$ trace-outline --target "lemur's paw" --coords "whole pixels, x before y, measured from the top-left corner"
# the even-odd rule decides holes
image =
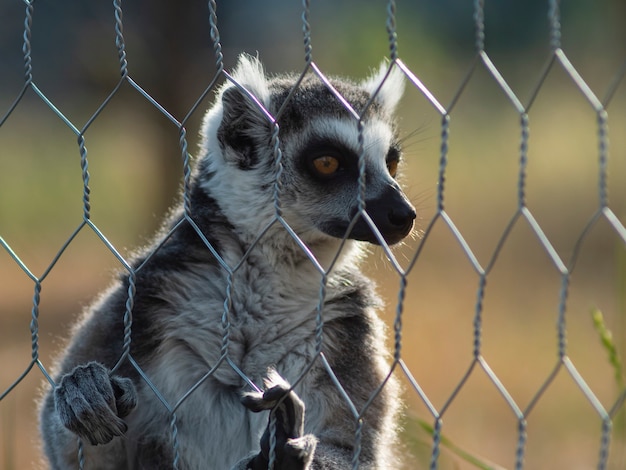
[[[303,402],[291,388],[289,384],[275,371],[270,371],[268,378],[265,382],[267,389],[263,392],[253,392],[245,394],[242,398],[242,403],[250,410],[256,412],[271,409],[275,419],[275,431],[276,443],[274,451],[275,465],[275,470],[304,470],[309,468],[313,459],[317,442],[316,438],[312,435],[304,435],[304,425],[305,407]],[[272,419],[270,414],[269,424],[261,439],[261,452],[251,460],[248,468],[252,470],[266,470],[270,459],[271,447],[270,443]]]
[[[315,436],[308,434],[296,439],[288,439],[284,447],[283,448],[284,454],[280,468],[282,470],[300,470],[309,469],[312,463],[317,443]]]
[[[130,379],[116,376],[110,376],[108,370],[98,362],[91,362],[87,364],[75,367],[73,371],[63,376],[54,390],[55,407],[63,424],[70,430],[93,445],[109,443],[114,437],[123,435],[127,429],[126,423],[121,419],[129,413],[137,404],[137,397],[135,389]]]

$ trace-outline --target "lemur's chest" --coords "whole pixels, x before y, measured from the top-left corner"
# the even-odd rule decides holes
[[[231,287],[230,297],[226,299],[195,299],[194,311],[181,312],[181,317],[205,311],[206,315],[196,318],[193,328],[186,327],[164,342],[161,353],[147,373],[172,408],[176,406],[177,432],[178,440],[187,449],[183,458],[188,469],[229,468],[239,459],[258,449],[258,443],[267,423],[267,413],[251,413],[240,403],[241,393],[252,389],[242,374],[261,389],[269,368],[275,368],[287,381],[295,381],[315,359],[316,351],[315,331],[318,301],[315,297],[297,300],[276,291],[261,292],[249,284],[238,284],[235,279]],[[160,416],[143,416],[135,428],[142,432],[158,423],[162,426],[172,421],[164,406],[157,406]],[[313,387],[300,384],[298,390],[302,399],[308,401]],[[145,387],[142,391],[146,400],[156,401],[152,391]],[[306,383],[316,375],[312,370],[305,378]]]
[[[230,277],[215,269],[201,274],[196,273],[185,280],[187,294],[172,301],[159,352],[154,365],[158,371],[160,362],[174,364],[190,378],[167,384],[179,389],[198,379],[211,370],[211,380],[228,387],[240,387],[246,384],[239,371],[256,382],[264,377],[269,366],[292,371],[297,361],[305,361],[315,353],[315,338],[318,305],[320,301],[320,284],[318,279],[305,280],[301,276],[273,270],[258,263],[242,263]]]
[[[294,382],[315,361],[320,338],[317,334],[320,287],[319,279],[302,286],[297,279],[281,279],[261,271],[242,266],[224,286],[224,276],[213,276],[188,282],[194,293],[175,308],[159,351],[150,364],[147,374],[171,408],[176,409],[178,439],[189,450],[184,458],[189,468],[229,468],[235,460],[258,448],[259,439],[267,423],[267,415],[248,412],[240,402],[241,392],[251,390],[248,379],[261,389],[269,367],[276,369],[287,381]],[[164,405],[146,408],[159,411],[157,415],[143,415],[139,406],[134,428],[143,434],[154,426],[170,423],[172,419]],[[305,403],[316,403],[318,410],[331,409],[320,404],[323,400],[311,384],[318,373],[315,366],[298,385],[297,391]],[[325,321],[341,316],[346,307],[330,287],[325,293],[323,315]],[[157,401],[154,393],[146,386],[141,391],[145,401]],[[318,427],[324,418],[320,410],[307,427]]]

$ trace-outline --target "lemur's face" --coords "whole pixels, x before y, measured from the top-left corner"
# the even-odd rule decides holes
[[[281,216],[305,242],[314,242],[324,237],[347,238],[379,244],[381,236],[388,244],[397,243],[407,236],[412,229],[416,213],[396,181],[401,152],[391,113],[402,93],[402,77],[393,73],[372,102],[371,95],[380,83],[379,77],[374,77],[359,85],[350,82],[333,80],[332,85],[361,116],[362,132],[358,131],[358,120],[317,77],[307,77],[284,103],[297,78],[291,77],[266,78],[258,62],[248,58],[241,60],[233,75],[259,102],[271,116],[277,116],[282,169],[278,189],[275,183],[277,169],[272,137],[273,123],[248,96],[234,86],[226,87],[221,94],[221,109],[208,113],[204,128],[206,153],[211,157],[205,164],[212,193],[220,192],[218,202],[232,222],[256,231],[276,217],[275,190],[278,190]],[[220,159],[211,149],[219,145]],[[365,177],[360,179],[360,164]],[[358,215],[363,202],[365,211]]]
[[[411,232],[416,212],[395,180],[401,156],[400,148],[392,128],[387,121],[373,117],[364,121],[361,163],[359,159],[360,148],[357,122],[346,118],[325,116],[312,119],[299,139],[289,139],[285,146],[285,153],[289,155],[291,180],[295,182],[300,190],[294,193],[297,207],[319,231],[336,238],[344,237],[379,244],[379,238],[370,225],[374,225],[387,244],[398,243]],[[364,189],[359,202],[360,163],[364,171]],[[356,217],[362,206],[371,222],[363,215]]]

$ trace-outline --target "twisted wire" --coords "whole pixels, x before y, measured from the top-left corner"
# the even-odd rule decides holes
[[[181,125],[179,132],[179,144],[181,149],[181,153],[183,161],[183,206],[185,214],[190,215],[191,213],[191,177],[192,173],[190,161],[190,156],[188,152],[188,146],[186,136],[186,131],[185,127]]]
[[[527,423],[525,418],[521,418],[518,422],[518,441],[516,446],[515,459],[515,470],[522,470],[524,466],[525,457],[525,453],[527,438]]]
[[[33,306],[31,312],[31,321],[30,325],[31,337],[31,354],[33,360],[37,360],[39,355],[39,311],[41,288],[41,284],[38,280],[34,287]]]
[[[326,296],[327,274],[325,271],[322,275],[322,278],[320,282],[319,297],[319,301],[316,310],[315,339],[316,356],[322,352],[323,340],[324,327],[323,310],[324,301]]]
[[[177,417],[175,412],[172,412],[171,415],[170,426],[170,430],[172,442],[173,459],[172,466],[174,470],[178,470],[179,468],[180,453],[179,452],[178,430],[177,421]]]
[[[597,114],[598,128],[599,163],[599,174],[598,187],[600,208],[608,207],[609,202],[608,197],[608,172],[607,168],[608,164],[609,147],[608,134],[608,113],[603,109]]]
[[[130,353],[132,334],[133,310],[136,291],[136,275],[134,270],[131,271],[128,277],[128,282],[127,299],[125,305],[125,310],[123,320],[124,327],[123,346],[122,345],[123,353],[123,357],[128,356]]]
[[[559,0],[549,0],[549,9],[548,16],[550,24],[550,47],[553,52],[561,48],[561,30],[560,17]]]
[[[602,422],[601,441],[599,453],[598,463],[597,470],[605,470],[608,465],[609,455],[609,451],[611,439],[612,428],[613,426],[611,418],[608,415]]]
[[[396,29],[396,4],[395,0],[390,0],[387,5],[387,17],[386,26],[388,38],[390,55],[390,60],[393,62],[398,59],[398,37]]]
[[[359,459],[361,452],[362,435],[363,427],[363,419],[359,418],[356,423],[356,427],[354,435],[354,448],[352,458],[352,470],[358,470],[359,466]]]
[[[79,470],[84,470],[85,464],[85,460],[83,444],[82,440],[79,437],[78,441],[77,452],[78,466]]]
[[[226,294],[223,305],[223,309],[221,321],[221,325],[223,330],[222,342],[220,354],[221,357],[228,357],[228,350],[230,342],[230,319],[229,321],[232,298],[233,273],[229,272],[227,277]]]
[[[127,77],[128,73],[128,64],[126,56],[125,43],[123,35],[123,24],[122,20],[123,14],[121,4],[121,0],[114,0],[115,32],[115,43],[118,50],[118,54],[121,78]]]
[[[270,433],[269,444],[269,453],[268,470],[274,470],[276,462],[276,447],[277,443],[276,432],[277,420],[275,410],[271,410],[269,418],[269,429]]]
[[[440,454],[441,436],[442,421],[441,418],[437,417],[433,428],[432,441],[432,447],[430,463],[429,468],[431,470],[437,470],[438,466],[438,462]]]
[[[484,51],[485,45],[485,35],[484,12],[484,0],[475,0],[474,5],[474,10],[475,32],[476,35],[475,44],[477,52],[481,52]]]
[[[406,275],[402,273],[400,280],[400,287],[398,292],[396,313],[394,323],[394,363],[397,363],[401,359],[402,337],[402,319],[404,303],[406,294],[407,280]]]
[[[526,197],[525,193],[526,187],[526,176],[528,160],[529,123],[528,113],[523,112],[520,117],[521,134],[520,145],[519,171],[518,180],[518,207],[521,208],[526,205]]]
[[[366,164],[365,159],[364,136],[364,123],[360,118],[357,123],[358,137],[358,177],[357,208],[358,214],[360,215],[365,211],[366,207],[365,195],[366,191]]]
[[[478,358],[481,353],[482,331],[482,323],[483,301],[487,281],[486,278],[486,274],[482,273],[479,279],[479,286],[477,294],[477,299],[475,309],[475,313],[473,325],[474,326],[473,345],[473,352],[474,358]]]
[[[447,166],[448,156],[449,123],[450,119],[449,113],[442,116],[440,156],[439,172],[437,192],[437,210],[440,214],[444,209],[444,200],[445,178],[445,174]]]
[[[215,0],[210,0],[208,6],[209,4],[209,15],[210,35],[213,45],[216,61],[215,63],[218,74],[220,74],[224,69],[224,60],[220,38],[219,30],[217,24],[217,6]]]
[[[279,126],[277,122],[274,122],[272,126],[272,132],[270,144],[272,147],[274,158],[274,174],[273,197],[275,213],[278,218],[282,217],[282,210],[280,196],[281,198],[283,182],[281,177],[283,172],[282,156],[282,152],[280,148],[279,131]]]
[[[566,306],[568,294],[570,277],[569,272],[562,274],[559,308],[557,324],[558,334],[558,354],[560,359],[566,358],[567,353],[567,338],[566,315]]]
[[[119,358],[117,362],[112,368],[110,373],[112,374],[116,372],[127,359],[133,360],[130,352],[132,337],[132,328],[133,318],[132,313],[134,305],[134,301],[136,290],[136,272],[128,266],[129,273],[127,277],[128,283],[127,296],[125,304],[125,310],[123,316],[123,339],[121,356]]]
[[[305,62],[308,66],[312,61],[312,48],[311,31],[311,27],[309,19],[310,15],[310,0],[303,0],[303,11],[301,19],[302,19],[302,27],[304,47],[305,57]]]
[[[89,186],[90,174],[88,168],[87,151],[84,135],[81,133],[78,137],[78,141],[80,157],[80,164],[82,173],[83,187],[83,218],[85,221],[90,219],[90,193],[91,191]]]
[[[32,83],[33,77],[32,68],[31,45],[32,24],[34,7],[33,4],[33,0],[25,0],[26,6],[26,15],[24,21],[23,43],[22,50],[24,59],[25,77],[26,86]]]

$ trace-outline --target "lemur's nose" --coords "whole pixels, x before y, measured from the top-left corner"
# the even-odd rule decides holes
[[[388,214],[389,222],[394,226],[401,230],[404,229],[410,230],[415,219],[417,214],[414,208],[407,204],[403,204],[399,207],[392,207]]]
[[[390,186],[383,194],[376,199],[367,202],[366,209],[387,243],[392,244],[399,242],[411,232],[416,216],[416,212],[414,208],[400,189],[396,187]]]
[[[399,187],[390,185],[381,193],[374,198],[366,200],[366,213],[367,213],[387,244],[391,245],[399,242],[403,239],[411,232],[416,215],[416,211]],[[359,219],[350,232],[350,237],[357,240],[367,241],[378,245],[380,241],[363,218]]]

